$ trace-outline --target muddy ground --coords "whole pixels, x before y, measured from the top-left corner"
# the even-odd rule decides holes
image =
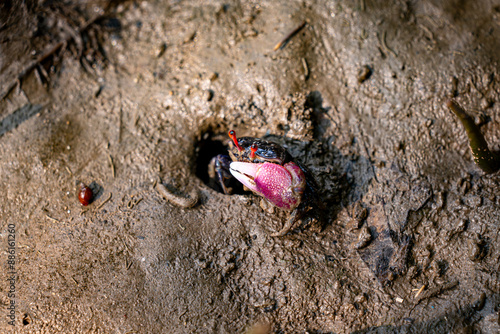
[[[199,1],[114,2],[64,6],[52,1],[31,6],[6,2],[1,7],[0,91],[7,93],[0,103],[0,237],[2,270],[0,274],[1,332],[43,333],[259,333],[259,324],[276,333],[499,333],[500,325],[499,229],[500,215],[499,174],[486,175],[474,165],[463,128],[443,103],[452,96],[476,119],[494,150],[500,146],[500,3],[496,1],[303,1],[213,1],[202,6]],[[317,179],[325,217],[322,231],[305,225],[282,237],[271,237],[287,220],[287,213],[263,211],[258,198],[248,193],[225,195],[208,186],[207,164],[211,157],[223,152],[229,128],[239,134],[272,139],[284,145]],[[152,186],[160,181],[179,197],[198,191],[199,203],[190,210],[164,200]],[[83,209],[75,195],[77,179],[89,184],[97,194],[94,203]],[[62,41],[67,42],[22,77],[22,84],[8,91],[21,71]],[[276,44],[303,22],[307,24],[280,49],[272,51]],[[8,268],[9,235],[15,235],[15,266]],[[16,272],[15,297],[9,297],[11,269]],[[10,324],[8,307],[15,301],[15,326]]]

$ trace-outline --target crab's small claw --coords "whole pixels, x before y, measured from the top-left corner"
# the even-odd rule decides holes
[[[267,162],[263,163],[232,162],[230,165],[230,171],[232,175],[248,188],[257,194],[263,197],[276,206],[285,210],[293,210],[299,205],[306,187],[306,179],[304,173],[300,167],[292,162],[281,165]]]

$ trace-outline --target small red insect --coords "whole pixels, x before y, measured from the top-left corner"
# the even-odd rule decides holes
[[[80,202],[83,206],[87,206],[88,205],[92,202],[93,198],[93,193],[92,189],[87,186],[83,183],[81,182],[79,186],[80,186],[80,188],[78,194],[78,198]]]

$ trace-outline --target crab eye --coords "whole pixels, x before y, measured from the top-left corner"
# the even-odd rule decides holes
[[[250,154],[250,158],[253,159],[255,158],[255,152],[257,151],[258,147],[256,143],[253,143],[250,148],[251,152]]]
[[[229,137],[233,140],[233,142],[240,152],[244,150],[240,145],[238,142],[235,131],[234,130],[230,130],[228,133]]]

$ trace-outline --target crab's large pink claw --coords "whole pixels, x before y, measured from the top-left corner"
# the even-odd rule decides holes
[[[275,163],[258,163],[232,162],[230,165],[230,171],[232,175],[248,188],[257,194],[263,197],[276,206],[285,210],[293,210],[299,205],[306,186],[306,182],[304,173],[301,168],[292,162],[287,163],[283,166]]]

